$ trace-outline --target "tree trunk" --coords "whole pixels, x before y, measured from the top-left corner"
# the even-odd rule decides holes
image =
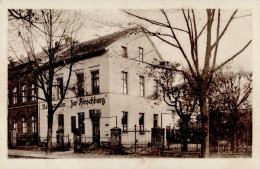
[[[48,122],[47,137],[47,151],[51,151],[52,147],[52,135],[53,119],[53,113],[52,106],[48,108]]]
[[[210,148],[209,145],[209,112],[207,102],[206,91],[202,92],[201,93],[199,101],[200,106],[200,110],[202,117],[202,130],[204,134],[203,139],[202,137],[201,150],[201,156],[202,158],[209,157]]]

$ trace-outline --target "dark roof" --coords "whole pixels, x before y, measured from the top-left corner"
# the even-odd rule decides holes
[[[80,55],[89,53],[93,53],[104,50],[107,47],[116,41],[125,36],[129,33],[131,34],[136,32],[136,28],[128,28],[130,29],[125,29],[125,30],[114,33],[97,38],[92,40],[86,41],[82,43],[75,45],[73,51],[76,55]],[[69,50],[65,50],[59,54],[61,58],[62,57],[67,57],[70,55],[70,51]]]
[[[121,38],[126,36],[128,33],[131,34],[136,33],[136,27],[132,27],[134,28],[130,28],[107,35],[94,39],[80,43],[76,43],[73,47],[73,51],[74,55],[73,54],[73,59],[79,60],[84,58],[86,57],[82,57],[82,55],[86,55],[87,57],[91,57],[96,56],[102,54],[105,50],[105,48]],[[56,62],[63,62],[63,61],[71,59],[71,53],[70,48],[63,45],[62,44],[60,48],[60,52],[58,55],[56,59]],[[43,51],[39,53],[37,53],[35,57],[38,59],[44,59],[44,57],[47,57],[45,52]],[[13,63],[13,65],[9,64],[10,67],[15,67],[19,65],[18,63]]]

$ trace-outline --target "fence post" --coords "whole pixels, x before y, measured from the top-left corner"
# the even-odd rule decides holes
[[[115,127],[111,129],[111,138],[110,153],[112,153],[117,154],[122,152],[121,137],[121,129],[117,127]]]
[[[136,153],[136,145],[137,147],[136,142],[137,144],[136,135],[136,124],[135,127],[135,155]]]

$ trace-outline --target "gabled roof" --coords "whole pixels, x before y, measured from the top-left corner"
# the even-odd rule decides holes
[[[125,30],[114,33],[97,38],[92,40],[86,41],[82,43],[75,45],[73,51],[76,55],[80,55],[89,53],[93,53],[104,50],[107,47],[116,41],[125,36],[129,33],[131,34],[136,32],[136,28],[128,28],[130,29],[125,29]],[[62,57],[65,57],[70,55],[70,51],[69,50],[65,50],[65,51],[60,53],[59,55]]]
[[[137,27],[132,27],[134,28],[130,28],[107,35],[94,39],[80,43],[77,42],[73,47],[74,58],[73,59],[79,60],[86,57],[82,57],[84,54],[87,57],[91,57],[99,55],[103,53],[107,47],[121,38],[125,37],[125,36],[137,33]],[[56,62],[61,62],[66,60],[71,59],[71,48],[67,46],[61,44],[60,49],[58,55],[56,59]],[[158,55],[162,61],[163,59],[159,52],[156,48],[154,44],[151,40],[148,35],[145,34],[148,39]],[[47,57],[45,52],[43,51],[37,54],[36,53],[36,58],[39,59],[44,59],[44,57]]]

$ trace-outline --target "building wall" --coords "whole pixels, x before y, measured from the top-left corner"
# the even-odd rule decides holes
[[[31,97],[31,84],[35,84],[36,80],[30,72],[26,72],[26,68],[22,66],[13,67],[8,69],[8,136],[9,146],[15,144],[11,144],[11,140],[17,137],[16,145],[22,145],[20,141],[23,137],[23,145],[31,144],[32,137],[36,138],[38,135],[38,102],[36,97],[34,101]],[[21,89],[24,84],[26,87],[26,100],[23,101],[22,93],[22,89]],[[14,104],[13,100],[14,98],[13,90],[15,87],[17,90],[17,103]],[[32,125],[32,116],[34,116],[35,120],[34,122],[35,126],[35,131],[33,134]],[[27,132],[23,132],[23,123],[22,118],[25,118],[26,128]],[[17,130],[14,130],[14,123],[16,123]],[[35,89],[37,92],[37,88],[35,85]]]
[[[139,47],[142,47],[144,51],[144,62],[152,62],[153,58],[160,59],[147,37],[143,33],[122,38],[106,48],[107,52],[103,55],[80,61],[74,65],[70,86],[75,85],[77,80],[76,75],[78,73],[84,73],[84,82],[85,96],[81,97],[77,97],[73,91],[68,91],[68,92],[62,106],[54,113],[53,130],[53,137],[55,137],[58,129],[58,114],[64,114],[64,135],[69,135],[69,138],[73,139],[73,134],[71,130],[71,116],[76,116],[76,125],[78,128],[78,118],[77,113],[81,112],[85,112],[85,133],[82,137],[93,137],[92,130],[92,122],[89,116],[89,110],[96,109],[101,109],[100,128],[100,141],[106,141],[109,136],[110,138],[110,129],[116,126],[116,120],[115,115],[117,118],[117,123],[118,127],[122,127],[121,121],[122,119],[122,111],[128,111],[128,129],[133,131],[136,124],[139,128],[139,113],[145,113],[144,129],[150,131],[153,126],[153,115],[158,113],[158,125],[161,125],[161,113],[169,113],[163,115],[163,127],[170,126],[172,127],[172,116],[170,113],[165,111],[166,105],[162,103],[158,105],[153,101],[147,99],[147,96],[151,95],[155,87],[155,83],[153,79],[147,78],[145,72],[146,65],[138,61],[139,57]],[[47,112],[46,103],[40,101],[39,105],[40,115],[40,137],[46,137],[47,133],[47,120]],[[94,71],[99,69],[100,90],[100,94],[92,94],[91,79],[91,71]],[[122,94],[121,88],[122,80],[122,71],[128,72],[128,94]],[[88,101],[95,97],[97,99],[105,99],[105,104],[100,103],[80,105],[80,98]],[[139,76],[144,76],[145,80],[145,96],[140,96],[140,91]],[[68,69],[63,69],[54,77],[57,79],[62,77],[65,85],[68,74]],[[145,142],[149,142],[152,136],[148,133],[142,134],[138,134],[139,140]],[[123,134],[123,142],[133,142],[134,138],[130,133],[126,134]],[[128,58],[122,58],[122,45],[128,48]],[[53,101],[58,103],[57,94],[53,94],[57,101]],[[91,138],[85,138],[86,140],[92,142]],[[53,138],[53,142],[55,142],[56,138]]]

